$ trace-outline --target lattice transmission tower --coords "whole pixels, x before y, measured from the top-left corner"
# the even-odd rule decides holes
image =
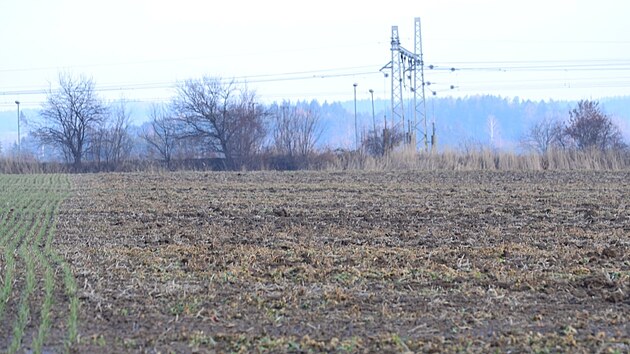
[[[391,61],[383,67],[381,71],[389,69],[391,80],[391,97],[392,119],[393,125],[401,127],[405,134],[405,143],[415,149],[418,142],[418,134],[426,152],[429,148],[429,143],[427,131],[426,101],[425,92],[424,69],[422,46],[421,25],[420,18],[416,17],[414,21],[414,52],[408,50],[401,46],[398,30],[398,26],[392,26],[391,39]],[[412,95],[412,119],[405,116],[405,95]]]

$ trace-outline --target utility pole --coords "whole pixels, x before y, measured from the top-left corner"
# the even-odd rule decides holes
[[[354,90],[354,115],[355,135],[355,148],[358,152],[359,148],[359,141],[358,132],[357,113],[357,102],[356,89],[358,85],[359,84],[355,83],[353,84]]]
[[[370,88],[369,92],[371,95],[372,110],[373,124],[373,130],[376,138],[377,133],[376,130],[376,128],[375,112],[374,105],[374,90]]]
[[[435,127],[435,99],[431,99],[432,105],[432,125],[431,144],[431,152],[435,152],[437,147],[437,139]]]
[[[15,102],[17,106],[17,124],[18,134],[17,138],[18,148],[18,156],[21,152],[20,131],[20,101],[16,100]]]

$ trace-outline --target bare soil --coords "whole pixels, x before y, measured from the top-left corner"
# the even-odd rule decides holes
[[[72,194],[61,207],[54,247],[72,266],[80,292],[79,342],[71,348],[78,352],[489,352],[630,352],[630,173],[579,172],[530,173],[494,172],[293,172],[236,173],[97,174],[72,176]]]

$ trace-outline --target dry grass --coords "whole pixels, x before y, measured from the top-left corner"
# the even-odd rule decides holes
[[[295,165],[303,169],[310,170],[338,171],[347,170],[380,171],[402,170],[437,171],[568,171],[576,170],[587,171],[617,171],[630,169],[630,151],[602,151],[550,150],[544,155],[531,153],[519,154],[483,148],[472,148],[465,150],[449,150],[427,153],[404,149],[397,150],[381,157],[374,157],[358,152],[337,153],[330,151],[320,152]],[[85,163],[79,171],[75,171],[72,167],[61,163],[40,163],[33,159],[0,159],[0,173],[11,174],[28,173],[97,172],[145,172],[152,173],[167,172],[169,168],[157,161],[140,160],[136,161],[128,161],[118,164],[109,164]],[[222,165],[219,160],[192,160],[175,160],[169,169],[176,170],[205,170],[220,169]],[[261,155],[261,162],[256,164],[256,169],[269,169]]]
[[[550,150],[545,155],[535,154],[522,154],[494,151],[490,149],[477,149],[469,151],[463,151],[447,150],[443,152],[428,153],[411,151],[403,149],[378,158],[359,154],[347,159],[340,159],[336,162],[329,165],[329,170],[355,170],[378,171],[403,170],[436,171],[569,171],[577,170],[584,171],[617,171],[630,169],[630,154],[622,151],[598,151]]]

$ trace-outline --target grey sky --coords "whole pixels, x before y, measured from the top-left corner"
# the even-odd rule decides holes
[[[427,72],[427,80],[437,83],[432,88],[441,96],[452,95],[495,94],[537,99],[590,98],[629,94],[630,80],[630,3],[622,0],[581,1],[556,0],[510,1],[487,0],[477,1],[340,1],[324,0],[307,2],[274,0],[268,1],[167,1],[129,0],[90,1],[70,0],[1,0],[0,8],[0,110],[12,109],[17,98],[26,106],[38,107],[43,97],[34,93],[55,84],[58,72],[64,70],[93,77],[104,97],[162,101],[172,94],[171,84],[189,78],[207,75],[247,82],[263,101],[309,99],[333,101],[352,99],[352,83],[358,82],[358,97],[368,98],[368,89],[375,89],[375,98],[388,98],[389,84],[377,70],[390,60],[390,26],[399,25],[402,46],[413,49],[413,18],[421,16],[425,62],[443,69],[455,67],[457,71],[437,70]]]

